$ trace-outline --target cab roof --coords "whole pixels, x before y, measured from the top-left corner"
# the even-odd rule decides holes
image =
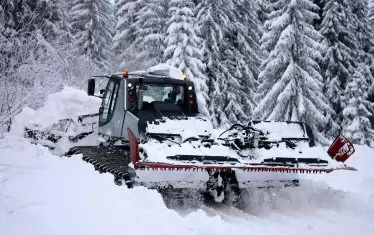
[[[135,74],[129,73],[128,77],[126,78],[122,76],[115,74],[117,75],[112,75],[111,78],[118,79],[122,80],[123,79],[129,82],[139,83],[139,79],[143,79],[144,84],[167,84],[184,85],[188,84],[189,85],[193,85],[192,81],[186,80],[182,80],[168,77],[159,75],[149,74],[151,73],[145,74]]]

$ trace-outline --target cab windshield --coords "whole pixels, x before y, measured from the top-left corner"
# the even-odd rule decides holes
[[[146,102],[151,103],[155,101],[168,102],[180,105],[184,104],[184,87],[179,85],[159,84],[144,84],[143,98],[143,102]],[[139,86],[137,86],[136,91],[138,95],[139,93]]]

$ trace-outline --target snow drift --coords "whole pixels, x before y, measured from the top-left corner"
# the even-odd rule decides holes
[[[23,135],[23,131],[25,126],[36,126],[40,129],[49,127],[56,122],[61,119],[65,119],[87,114],[97,113],[99,109],[101,103],[101,99],[96,97],[88,96],[85,91],[69,87],[65,87],[62,91],[48,96],[46,101],[43,107],[37,110],[29,109],[31,108],[25,108],[20,114],[15,117],[14,123],[12,127],[12,133],[20,134]]]

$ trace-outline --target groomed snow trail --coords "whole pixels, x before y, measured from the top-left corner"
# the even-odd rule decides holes
[[[369,235],[374,234],[374,177],[370,170],[374,168],[373,150],[365,147],[358,146],[357,152],[351,162],[361,170],[357,172],[343,172],[335,174],[307,177],[303,187],[274,192],[264,191],[251,192],[247,201],[251,206],[244,212],[232,208],[212,209],[206,208],[187,212],[170,210],[165,207],[161,197],[157,192],[140,187],[130,190],[125,187],[118,187],[113,182],[113,177],[109,174],[100,174],[93,170],[92,166],[77,158],[62,158],[53,155],[44,147],[30,144],[22,138],[8,136],[0,141],[0,235],[32,235],[67,234],[71,235],[116,234],[273,234],[364,234]],[[326,179],[326,183],[320,181]]]

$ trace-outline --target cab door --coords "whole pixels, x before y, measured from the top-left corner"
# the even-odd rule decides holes
[[[99,110],[99,126],[102,126],[109,122],[113,116],[115,106],[118,94],[119,84],[120,83],[113,79],[110,79],[107,84],[106,90],[105,90],[101,106]]]
[[[117,139],[121,137],[121,132],[124,115],[123,102],[124,102],[123,95],[120,95],[123,90],[123,81],[117,79],[111,78],[108,82],[103,97],[101,106],[99,110],[99,134],[107,139]]]

